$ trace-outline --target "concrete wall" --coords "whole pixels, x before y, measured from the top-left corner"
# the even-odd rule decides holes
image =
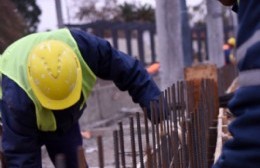
[[[106,120],[112,120],[119,117],[123,115],[122,111],[141,110],[139,106],[139,104],[133,103],[132,99],[129,95],[128,92],[123,92],[118,89],[112,82],[98,79],[97,83],[94,89],[87,102],[87,108],[85,109],[83,114],[80,120],[81,127],[83,130],[89,128],[87,127],[92,127],[97,123]],[[159,76],[155,76],[154,78],[155,82],[159,83]]]

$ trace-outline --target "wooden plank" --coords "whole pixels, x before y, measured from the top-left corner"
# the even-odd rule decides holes
[[[185,68],[184,71],[185,80],[190,81],[198,79],[213,79],[216,83],[217,81],[217,69],[216,65],[210,64],[201,64],[194,66]]]
[[[218,80],[217,75],[218,73],[216,65],[210,64],[200,64],[190,67],[186,67],[184,70],[184,77],[187,82],[191,82],[191,83],[194,87],[195,88],[193,96],[194,104],[194,108],[198,108],[198,105],[200,97],[200,88],[202,79],[210,79],[214,81],[215,89],[214,93],[215,92],[217,92],[217,80]],[[217,100],[217,93],[216,94],[216,102]]]

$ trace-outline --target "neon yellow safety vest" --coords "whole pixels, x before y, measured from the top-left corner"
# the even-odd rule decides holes
[[[83,77],[82,84],[82,92],[84,97],[84,101],[82,103],[81,108],[82,108],[94,86],[96,81],[96,77],[94,74],[85,62],[78,48],[77,44],[68,29],[61,29],[49,32],[37,33],[29,35],[17,41],[8,47],[1,57],[0,60],[0,72],[17,83],[27,94],[34,103],[35,107],[37,122],[38,129],[44,131],[56,131],[57,127],[56,121],[53,112],[49,109],[44,108],[37,99],[32,90],[29,84],[27,74],[27,59],[32,48],[38,44],[46,40],[59,40],[64,42],[70,46],[77,55],[81,65],[82,73]]]

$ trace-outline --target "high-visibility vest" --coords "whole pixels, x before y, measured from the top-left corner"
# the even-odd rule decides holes
[[[33,102],[34,102],[38,129],[44,131],[56,131],[57,127],[56,121],[53,112],[49,109],[44,108],[37,99],[32,90],[29,84],[27,74],[27,59],[32,48],[38,44],[46,40],[59,40],[69,45],[76,54],[80,62],[83,77],[82,84],[82,91],[84,99],[82,103],[81,108],[82,108],[94,86],[96,81],[96,77],[92,71],[89,67],[85,62],[79,50],[76,42],[72,36],[68,29],[59,29],[59,30],[48,32],[38,33],[32,34],[22,38],[9,46],[3,54],[0,59],[0,72],[8,77],[18,84],[27,94]]]

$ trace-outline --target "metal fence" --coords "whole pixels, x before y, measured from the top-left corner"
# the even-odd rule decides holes
[[[142,61],[144,64],[148,64],[156,61],[155,42],[155,25],[151,23],[142,23],[132,22],[130,23],[118,22],[98,21],[96,22],[87,24],[75,25],[66,25],[66,27],[73,28],[78,28],[85,31],[90,32],[100,37],[105,38],[111,38],[113,47],[120,49],[119,42],[119,40],[123,38],[126,45],[126,53],[133,56],[138,57],[138,59]],[[148,38],[148,42],[146,43],[149,43],[148,49],[145,50],[144,35],[145,32],[149,36]],[[137,49],[137,53],[134,53],[134,42],[136,42]],[[147,51],[148,53],[149,51],[149,58],[145,57]],[[132,41],[135,40],[137,41]]]
[[[218,69],[218,82],[209,79],[190,81],[184,81],[174,84],[165,90],[161,95],[159,102],[151,102],[151,115],[150,120],[155,121],[153,125],[149,120],[146,114],[146,108],[143,112],[137,112],[126,121],[119,121],[118,126],[113,132],[113,141],[109,144],[114,146],[112,152],[114,160],[112,167],[121,168],[125,168],[129,167],[134,168],[210,168],[213,164],[217,138],[217,119],[219,108],[218,95],[223,93],[232,82],[237,75],[237,71],[236,67],[232,65],[228,65]],[[107,167],[106,162],[107,158],[103,155],[108,152],[108,148],[104,144],[104,140],[102,136],[97,136],[97,143],[98,153],[96,157],[98,161],[98,167]],[[154,120],[159,117],[166,120]]]
[[[201,80],[198,88],[198,82],[179,82],[166,89],[161,95],[159,102],[151,102],[151,115],[150,120],[155,122],[152,124],[145,113],[136,112],[133,116],[129,117],[128,126],[119,120],[118,126],[113,132],[113,145],[114,165],[111,167],[120,168],[124,168],[128,167],[135,168],[208,168],[213,164],[216,139],[216,131],[218,108],[216,83],[212,80]],[[97,167],[106,167],[106,158],[104,155],[108,149],[103,144],[102,136],[97,136],[98,153],[96,157],[98,161]],[[158,117],[165,120],[156,120]],[[193,96],[198,94],[198,98]]]
[[[125,22],[98,21],[93,23],[83,24],[70,24],[64,26],[71,28],[75,28],[92,33],[100,37],[110,39],[113,46],[116,48],[126,52],[128,54],[138,58],[142,62],[146,65],[157,61],[156,44],[156,27],[154,23]],[[207,57],[208,53],[207,48],[207,41],[206,26],[196,26],[191,29],[192,49],[192,60],[196,58],[201,62],[208,59]],[[224,34],[226,40],[230,34],[234,34],[233,27],[224,27]],[[122,39],[125,45],[121,45]]]

